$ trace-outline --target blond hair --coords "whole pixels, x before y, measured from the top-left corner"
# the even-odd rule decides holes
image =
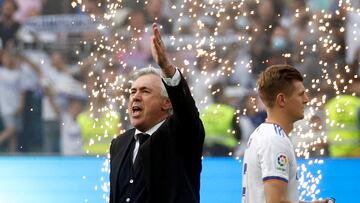
[[[294,80],[303,82],[303,78],[298,70],[289,65],[282,64],[278,65],[273,65],[267,68],[261,73],[257,82],[258,91],[261,99],[267,108],[273,108],[277,95],[280,93],[284,93],[285,95],[289,95],[293,92],[293,87],[292,83]]]

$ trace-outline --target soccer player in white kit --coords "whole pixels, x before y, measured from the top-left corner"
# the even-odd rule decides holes
[[[306,93],[301,74],[294,68],[288,65],[275,65],[269,67],[261,73],[257,84],[260,97],[267,109],[267,117],[266,122],[257,127],[248,140],[243,162],[243,182],[242,203],[290,203],[299,202],[297,176],[297,165],[293,147],[288,136],[289,132],[293,129],[293,123],[298,120],[304,118],[304,109],[309,99]],[[328,200],[316,200],[317,203],[326,203]]]

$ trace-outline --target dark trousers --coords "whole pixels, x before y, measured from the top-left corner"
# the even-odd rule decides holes
[[[19,132],[18,146],[18,150],[22,152],[41,152],[43,144],[42,127],[42,94],[38,92],[28,90],[25,93],[25,98],[23,116],[23,120],[22,124],[23,126],[21,132]]]

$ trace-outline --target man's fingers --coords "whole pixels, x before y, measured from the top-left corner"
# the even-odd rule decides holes
[[[161,38],[159,38],[159,35],[155,33],[159,33],[155,31],[157,30],[155,28],[154,33],[154,34],[152,38],[154,44],[160,46],[161,44]]]
[[[154,23],[153,26],[154,35],[157,37],[160,37],[160,33],[158,27],[156,23]]]
[[[155,37],[153,35],[151,38],[151,46],[152,52],[156,52],[155,51],[157,52],[156,47]]]
[[[153,40],[154,52],[155,52],[153,58],[154,56],[154,60],[160,65],[163,61],[162,54],[163,56],[163,50],[161,49],[161,45],[159,43],[156,39],[156,37],[153,37],[152,40]]]
[[[162,38],[161,40],[161,35],[156,23],[154,23],[153,26],[153,32],[156,39],[159,44],[161,44]]]
[[[160,45],[158,45],[158,44],[154,42],[154,47],[155,51],[154,56],[153,55],[155,61],[157,62],[160,67],[163,67],[161,66],[167,63],[166,61],[167,61],[165,56],[164,55],[164,51],[165,50],[161,49]]]
[[[168,63],[165,51],[165,48],[161,38],[161,35],[156,23],[154,23],[153,26],[153,35],[152,40],[154,51],[155,52],[153,55],[154,59],[158,64],[161,67],[166,64]]]
[[[154,36],[152,36],[152,41],[155,46],[157,43],[156,37]]]
[[[157,27],[157,24],[155,23],[152,24],[153,30]]]
[[[162,56],[162,53],[163,55],[165,51],[164,48],[163,44],[161,40],[157,40],[159,39],[155,37],[153,37],[153,43],[155,47],[155,49],[157,53],[157,54]]]
[[[153,42],[155,50],[157,53],[158,55],[159,53],[161,50],[160,51],[160,46],[159,41],[155,38],[157,37],[153,37]]]

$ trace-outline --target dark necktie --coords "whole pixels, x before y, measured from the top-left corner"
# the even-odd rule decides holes
[[[139,146],[140,146],[151,136],[149,134],[141,133],[137,135],[139,142]]]
[[[140,134],[137,134],[137,138],[139,142],[139,148],[142,146],[141,145],[151,136],[148,134],[142,133],[138,133]],[[137,152],[136,158],[135,156],[134,167],[135,169],[138,168],[139,162],[138,160],[140,159],[137,158],[138,154]],[[139,150],[138,148],[138,152],[139,152],[140,148]]]

